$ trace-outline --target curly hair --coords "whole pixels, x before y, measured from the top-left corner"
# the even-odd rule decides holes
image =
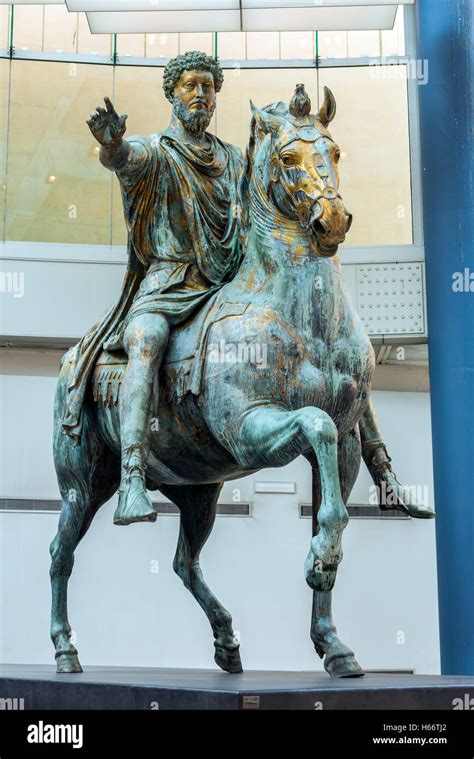
[[[163,89],[166,97],[171,103],[173,100],[173,91],[180,77],[183,72],[193,70],[208,71],[213,75],[215,91],[219,92],[222,87],[224,76],[218,60],[200,51],[189,51],[170,60],[164,69],[163,82]]]

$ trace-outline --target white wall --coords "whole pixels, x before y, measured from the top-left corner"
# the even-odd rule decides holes
[[[126,255],[125,249],[120,247],[71,245],[56,243],[0,242],[0,339],[3,343],[5,336],[16,345],[24,338],[34,338],[37,344],[56,345],[53,341],[78,338],[112,305],[116,303],[125,271]],[[406,267],[422,266],[411,246],[400,249],[341,249],[344,276],[355,308],[361,310],[368,302],[367,290],[364,283],[368,275],[364,263],[380,266],[382,281],[388,277],[399,284],[390,286],[403,288],[403,277],[407,276]],[[426,337],[424,309],[419,307],[420,297],[415,290],[410,296],[400,293],[400,302],[407,316],[404,329],[398,335],[401,344],[408,338],[422,341]],[[397,321],[400,307],[394,309],[374,292],[369,296],[377,318],[371,321],[375,336],[394,338],[398,328],[402,329],[402,321]],[[420,321],[410,318],[414,314],[421,314]],[[424,296],[424,274],[420,286]]]
[[[75,629],[82,665],[122,665],[214,668],[212,634],[202,611],[171,570],[178,530],[178,517],[161,515],[155,525],[133,525],[123,529],[112,524],[115,499],[102,508],[77,553],[69,594],[70,622]],[[298,518],[298,503],[310,500],[310,470],[302,458],[291,465],[237,482],[243,500],[253,501],[253,518],[219,517],[201,560],[209,584],[230,611],[241,637],[244,668],[250,669],[321,669],[309,637],[311,593],[304,580],[303,566],[311,535],[310,520]],[[420,673],[439,673],[434,522],[413,521],[352,520],[344,535],[344,556],[334,593],[335,618],[341,638],[354,649],[363,668],[413,668]],[[9,350],[1,352],[0,398],[1,402],[0,497],[58,497],[51,453],[52,407],[59,353]],[[49,546],[57,527],[57,514],[0,513],[0,662],[54,663],[53,650],[49,638]],[[374,392],[378,413],[399,479],[410,485],[428,485],[430,505],[433,497],[429,397],[427,393]],[[254,495],[253,480],[296,481],[296,495]],[[363,467],[350,501],[368,502],[369,477]],[[223,501],[231,497],[234,484],[229,483],[223,494]],[[151,572],[151,561],[159,560],[159,574]]]

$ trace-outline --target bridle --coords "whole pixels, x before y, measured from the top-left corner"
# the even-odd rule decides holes
[[[294,135],[279,147],[278,154],[280,156],[282,151],[291,144],[296,141],[300,141],[315,143],[319,140],[325,138],[336,144],[327,130],[321,125],[317,130],[314,126],[308,125],[304,125],[299,127]],[[338,190],[328,184],[326,180],[323,176],[319,175],[320,179],[324,185],[318,196],[311,199],[313,207],[319,200],[324,199],[330,202],[333,214],[338,213],[335,202],[337,198],[342,201],[342,197]],[[323,210],[320,204],[319,212],[314,216],[312,220],[317,220],[323,214]]]

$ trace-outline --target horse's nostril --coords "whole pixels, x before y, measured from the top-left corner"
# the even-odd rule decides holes
[[[329,229],[328,219],[324,217],[324,210],[319,202],[318,204],[318,208],[313,215],[312,222],[312,227],[314,231],[323,234],[328,233]]]
[[[321,220],[316,220],[312,222],[311,226],[314,234],[319,235],[323,235],[326,233],[327,229],[325,225]]]
[[[316,202],[313,207],[311,215],[310,224],[313,233],[318,234],[323,234],[327,230],[325,223],[321,220],[324,214],[324,210],[322,205],[320,202]]]
[[[311,223],[313,223],[320,219],[323,215],[324,214],[324,210],[322,205],[318,200],[314,205],[312,209],[311,219]]]
[[[327,222],[328,221],[323,218],[325,217],[321,217],[318,221],[319,221],[319,223],[325,232],[328,232],[329,228],[329,226]]]

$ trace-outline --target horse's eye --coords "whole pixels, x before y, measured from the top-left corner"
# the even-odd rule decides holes
[[[338,163],[340,160],[341,156],[341,152],[340,150],[336,150],[334,155],[336,163]]]
[[[293,156],[287,154],[282,157],[282,162],[285,167],[291,167],[295,165],[295,160]]]

